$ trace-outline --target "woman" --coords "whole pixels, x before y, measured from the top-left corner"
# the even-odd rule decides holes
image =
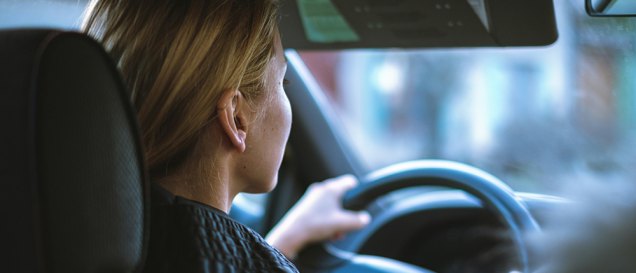
[[[278,30],[278,2],[274,0],[102,0],[91,3],[84,30],[103,43],[117,63],[132,94],[132,99],[137,111],[146,151],[146,162],[153,182],[150,247],[145,272],[248,272],[297,271],[286,257],[293,259],[299,250],[310,243],[331,238],[341,233],[360,228],[370,221],[368,214],[345,211],[339,205],[341,195],[356,184],[354,177],[346,176],[313,185],[299,202],[267,236],[267,243],[255,232],[226,216],[234,197],[240,192],[257,193],[268,192],[275,186],[291,124],[290,104],[282,88],[286,66]]]

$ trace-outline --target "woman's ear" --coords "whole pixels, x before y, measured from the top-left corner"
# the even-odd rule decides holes
[[[246,147],[245,141],[247,135],[247,131],[245,114],[242,110],[245,99],[239,90],[233,89],[229,89],[222,92],[221,96],[217,104],[217,109],[219,121],[224,132],[234,147],[241,153],[245,151]]]

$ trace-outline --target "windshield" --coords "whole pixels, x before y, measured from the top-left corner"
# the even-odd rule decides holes
[[[550,192],[567,182],[627,180],[635,177],[630,170],[635,161],[636,97],[636,59],[635,42],[636,18],[591,18],[585,14],[583,1],[556,1],[555,6],[560,37],[556,43],[548,47],[526,48],[438,49],[408,50],[359,50],[299,53],[331,101],[341,120],[347,139],[368,171],[406,160],[427,159],[441,159],[459,161],[481,168],[497,176],[517,190],[537,192]]]

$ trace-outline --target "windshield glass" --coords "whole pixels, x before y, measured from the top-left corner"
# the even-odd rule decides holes
[[[458,161],[479,167],[497,176],[517,190],[537,192],[551,192],[565,182],[625,180],[635,178],[631,170],[636,158],[635,144],[636,114],[636,59],[635,42],[636,18],[591,18],[585,14],[583,0],[564,1],[554,0],[560,37],[556,43],[548,47],[524,48],[436,49],[410,50],[359,50],[299,53],[331,101],[341,120],[348,141],[369,171],[397,162],[420,159],[441,159]]]

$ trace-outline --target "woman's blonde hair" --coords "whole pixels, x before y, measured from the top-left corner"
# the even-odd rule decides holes
[[[215,116],[217,99],[223,90],[238,89],[249,100],[257,97],[264,88],[266,67],[274,55],[274,42],[278,24],[278,1],[272,0],[96,0],[88,7],[83,30],[102,43],[118,65],[131,92],[132,100],[137,111],[146,151],[146,163],[152,176],[165,172],[168,167],[175,168],[191,153],[202,131]]]

